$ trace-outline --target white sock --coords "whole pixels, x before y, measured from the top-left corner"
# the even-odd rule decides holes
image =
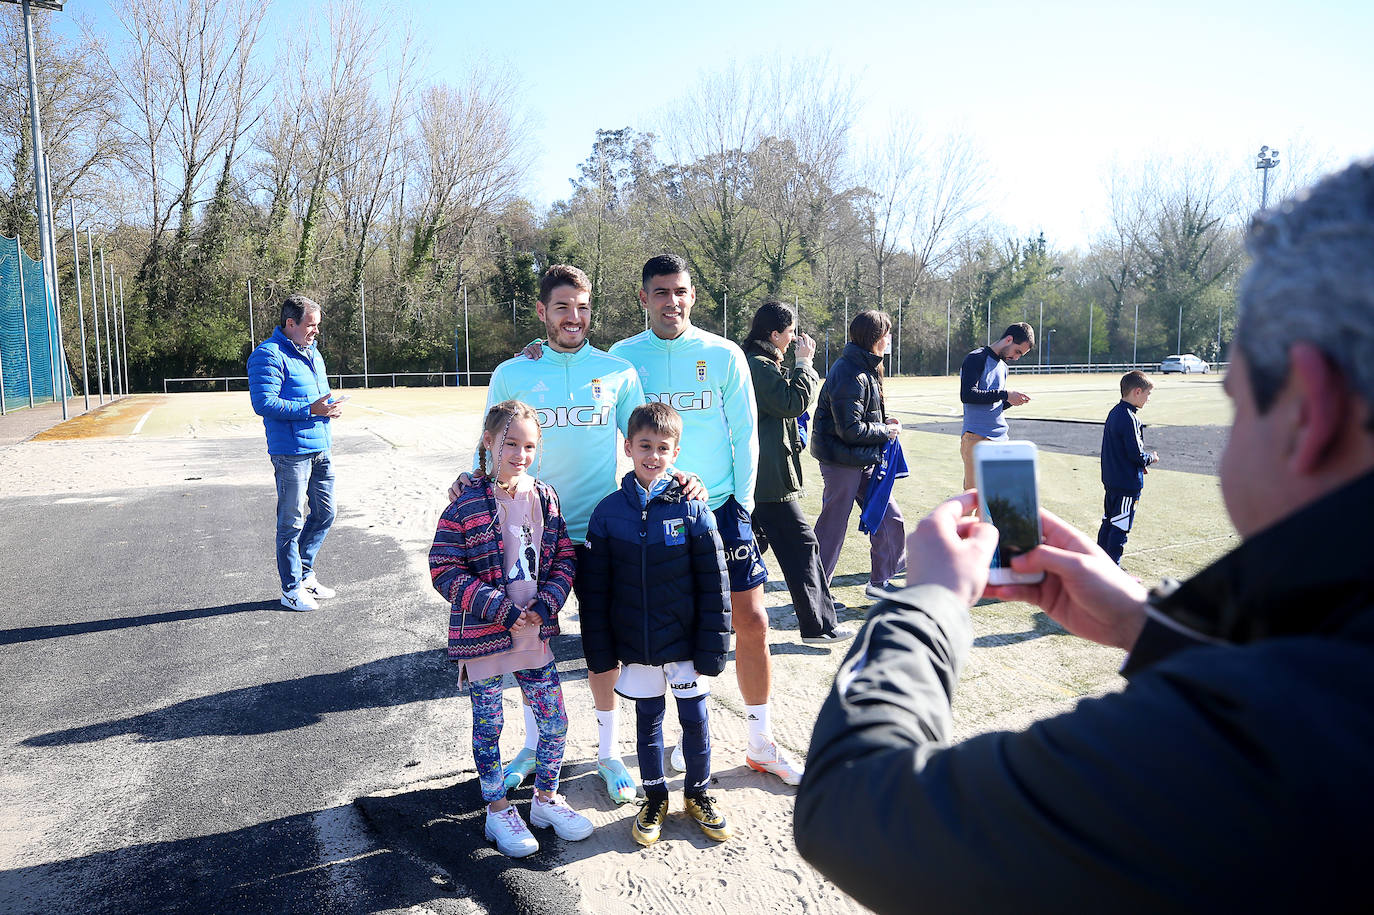
[[[522,702],[522,707],[524,715],[525,733],[525,748],[530,749],[532,751],[536,750],[539,736],[538,729],[538,724],[532,706]]]
[[[599,747],[599,759],[610,759],[618,756],[619,738],[619,723],[618,708],[606,712],[596,708],[595,713],[598,725]]]
[[[751,750],[764,750],[772,741],[769,703],[758,705],[744,705],[749,728],[749,745]]]

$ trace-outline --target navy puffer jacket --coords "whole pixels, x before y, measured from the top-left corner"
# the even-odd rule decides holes
[[[712,513],[705,502],[684,500],[676,481],[642,508],[634,474],[628,473],[618,491],[607,496],[596,507],[589,522],[587,549],[576,570],[583,645],[589,671],[600,673],[616,668],[617,662],[659,665],[677,661],[691,661],[700,675],[717,676],[724,670],[730,643],[729,587],[722,544]]]

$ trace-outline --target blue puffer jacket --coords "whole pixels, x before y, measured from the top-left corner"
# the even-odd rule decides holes
[[[272,336],[254,349],[247,363],[251,401],[254,411],[263,418],[270,455],[298,455],[330,450],[332,439],[328,417],[311,415],[310,408],[312,403],[330,392],[323,359],[314,345],[303,354],[277,326]]]
[[[613,670],[617,662],[659,665],[675,661],[692,661],[699,675],[717,676],[724,670],[730,643],[729,586],[722,543],[712,513],[704,501],[683,501],[678,483],[671,484],[642,508],[634,473],[624,477],[621,489],[604,498],[593,511],[588,530],[587,550],[577,567],[577,580],[584,652],[590,672]]]

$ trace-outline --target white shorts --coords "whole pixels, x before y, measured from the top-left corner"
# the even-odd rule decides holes
[[[636,664],[624,664],[614,689],[618,694],[628,699],[643,699],[663,696],[670,689],[676,698],[693,698],[710,695],[709,678],[698,675],[691,661],[678,661],[659,666]]]

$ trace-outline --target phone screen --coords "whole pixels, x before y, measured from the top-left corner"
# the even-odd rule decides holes
[[[988,460],[981,463],[983,489],[980,494],[987,517],[997,528],[1000,536],[998,549],[993,564],[993,568],[1008,568],[1013,557],[1029,551],[1040,543],[1040,534],[1036,486],[1035,463],[1030,460]]]

